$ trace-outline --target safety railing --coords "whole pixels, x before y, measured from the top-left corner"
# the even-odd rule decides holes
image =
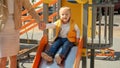
[[[89,6],[92,6],[93,12],[92,10],[93,15],[92,13],[92,18],[91,33],[91,37],[88,37],[87,39],[87,43],[86,48],[91,49],[95,49],[108,48],[112,46],[113,44],[113,17],[114,5],[112,4],[93,4]],[[104,9],[104,16],[102,16],[102,12]],[[102,19],[103,18],[105,19]]]
[[[112,45],[113,47],[113,17],[114,13],[113,15],[114,9],[114,5],[111,3],[107,3],[103,4],[105,3],[101,3],[97,4],[99,3],[94,3],[96,0],[93,0],[93,2],[92,4],[88,4],[88,7],[91,7],[92,16],[90,17],[92,17],[91,20],[92,18],[91,24],[91,28],[90,26],[91,31],[90,36],[87,36],[88,29],[86,28],[88,27],[83,27],[84,30],[85,28],[86,34],[84,31],[84,36],[83,34],[85,40],[83,40],[87,42],[83,43],[87,45],[83,45],[88,49],[90,49],[90,68],[94,68],[94,59],[95,55],[98,55],[96,54],[95,53],[95,49],[106,49],[111,47]],[[104,15],[102,15],[103,12],[102,11],[104,10]],[[84,23],[84,25],[88,24],[90,23]],[[113,53],[111,54],[109,55],[111,55],[115,54]]]

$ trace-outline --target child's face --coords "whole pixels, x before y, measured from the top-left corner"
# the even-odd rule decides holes
[[[69,21],[71,14],[70,16],[70,11],[65,9],[60,10],[60,14],[59,12],[60,16],[60,20],[61,19],[63,23],[67,23]]]

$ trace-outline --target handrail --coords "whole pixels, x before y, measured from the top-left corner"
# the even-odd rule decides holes
[[[40,1],[34,4],[33,7],[34,8],[38,6],[43,3],[43,0],[40,0]],[[52,1],[49,5],[50,6],[56,3],[58,1],[56,0]],[[23,12],[22,10],[22,15],[26,14],[27,12],[26,8]]]
[[[38,5],[42,4],[42,0],[40,0],[40,1],[33,5],[33,7],[37,7]],[[29,18],[29,16],[27,19],[27,16],[22,16],[22,21],[24,21]],[[49,5],[50,7],[53,3],[54,4],[58,1],[56,0],[52,1]],[[36,11],[37,13],[42,11],[43,9],[44,8],[40,8],[40,9]],[[28,10],[24,10],[23,12],[22,10],[22,15],[28,12],[26,11]],[[23,18],[24,17],[26,18]],[[30,18],[31,18],[32,17],[30,17]]]
[[[52,4],[52,3],[56,3],[58,0],[43,0],[43,3]]]
[[[29,22],[20,28],[20,30],[24,29],[25,27],[29,26],[31,24],[36,21],[34,19],[31,19],[31,16],[28,16],[26,17],[27,20],[30,20],[30,22]],[[57,15],[57,12],[56,12],[50,15],[49,17],[49,21],[53,21],[51,19]],[[43,16],[40,16],[40,19],[42,19],[43,18]],[[32,21],[32,22],[31,22]]]
[[[31,19],[32,18],[31,15],[27,15],[29,16],[22,16],[21,20],[22,18],[22,22],[23,22],[28,19]],[[42,8],[41,8],[35,12],[38,12],[36,13],[42,12]],[[24,11],[23,10],[23,12],[24,12]]]
[[[33,5],[33,9],[34,8],[38,6],[43,3],[42,0],[40,0],[40,1]],[[23,12],[22,10],[22,15],[26,14],[27,12],[26,8]]]
[[[84,4],[88,2],[88,0],[75,0],[80,4]]]
[[[56,3],[58,0],[53,0],[53,1],[49,3],[49,7],[50,6]]]
[[[78,47],[75,59],[73,66],[73,68],[79,68],[81,57],[82,59],[82,55],[83,43],[83,38],[82,38],[79,40]]]
[[[22,22],[24,22],[24,21],[32,19],[31,15],[27,15],[29,16],[22,16],[21,20],[22,18]],[[49,17],[49,19],[50,19],[54,17],[57,15],[57,12],[52,13]],[[41,15],[40,18],[43,18],[43,15]],[[50,21],[51,21],[52,20],[50,20]]]
[[[41,53],[44,49],[46,46],[47,42],[48,43],[47,39],[48,41],[48,38],[46,34],[44,34],[40,42],[39,42],[37,51],[33,62],[32,68],[39,68],[39,66],[41,59]]]
[[[37,23],[35,24],[21,32],[20,31],[20,35],[24,34],[26,32],[37,26]]]

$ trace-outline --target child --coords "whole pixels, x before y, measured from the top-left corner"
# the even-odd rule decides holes
[[[80,31],[78,27],[71,18],[71,9],[68,7],[61,7],[59,11],[60,19],[54,23],[44,25],[46,24],[44,23],[43,25],[42,23],[40,29],[44,29],[42,28],[46,27],[46,29],[53,28],[57,29],[56,30],[56,34],[55,39],[52,45],[49,50],[46,51],[41,53],[42,58],[49,62],[52,62],[55,55],[55,59],[57,63],[58,64],[62,64],[62,63],[66,58],[68,54],[72,47],[72,46],[76,45],[74,44],[76,41],[77,43],[80,37]],[[56,53],[60,48],[61,46],[62,48],[62,49],[59,54],[56,55]]]

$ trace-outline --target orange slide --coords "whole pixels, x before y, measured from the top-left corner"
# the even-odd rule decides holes
[[[41,40],[38,45],[38,47],[35,58],[34,57],[33,67],[31,68],[39,68],[39,64],[41,60],[41,53],[44,49],[46,46],[48,42],[47,37],[48,36],[44,34]]]
[[[48,36],[44,35],[39,44],[38,48],[37,53],[34,59],[33,66],[32,68],[39,68],[40,66],[40,62],[42,62],[41,59],[41,52],[43,51],[46,46],[47,42],[47,37]],[[82,54],[83,40],[82,38],[79,42],[78,46],[76,52],[77,50],[76,54],[73,64],[73,68],[79,68],[80,64],[80,62]],[[67,62],[69,63],[69,59]],[[67,65],[69,65],[68,63]],[[54,67],[56,67],[55,65]],[[64,67],[66,68],[66,66]],[[75,53],[75,52],[74,51],[74,53]],[[54,64],[55,64],[55,63],[54,62]],[[51,68],[51,67],[50,66],[50,68]]]
[[[80,62],[82,55],[83,42],[83,38],[79,40],[78,48],[75,59],[73,66],[73,68],[79,68]]]

